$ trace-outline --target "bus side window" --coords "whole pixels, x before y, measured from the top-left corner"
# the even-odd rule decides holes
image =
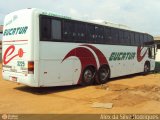
[[[41,17],[40,22],[40,33],[41,41],[50,41],[51,39],[51,19],[45,17]]]
[[[63,41],[68,42],[74,42],[75,32],[75,23],[73,21],[69,20],[64,20],[63,25]]]
[[[142,34],[140,34],[140,45],[143,45],[144,37],[144,35]]]
[[[148,35],[146,34],[145,33],[144,38],[143,44],[145,45],[147,43],[148,39]]]
[[[150,35],[148,35],[148,42],[149,42],[153,41],[153,37]]]
[[[112,42],[111,44],[118,44],[119,40],[118,42],[119,38],[119,34],[117,29],[113,28],[111,30]]]
[[[95,29],[94,25],[90,24],[87,24],[87,35],[86,39],[87,37],[87,42],[91,43],[95,43],[95,31],[94,27]]]
[[[140,43],[140,38],[139,33],[135,33],[135,45],[139,45]]]
[[[104,37],[104,27],[100,26],[95,26],[95,35],[96,43],[100,44],[103,43]]]
[[[134,32],[130,32],[131,45],[133,45],[131,46],[135,45],[135,37]]]
[[[51,33],[52,39],[53,40],[61,40],[61,21],[60,20],[56,20],[52,19],[52,23],[51,21],[52,25]]]
[[[130,40],[130,35],[128,31],[124,31],[124,45],[130,45],[131,41]]]
[[[124,42],[124,31],[123,30],[119,30],[119,43],[121,46]]]
[[[80,42],[81,43],[86,42],[86,24],[84,23],[79,22],[75,22],[75,30],[73,34],[75,42]]]
[[[111,29],[109,27],[105,27],[104,30],[104,35],[105,41],[104,39],[103,44],[110,44],[111,42]]]

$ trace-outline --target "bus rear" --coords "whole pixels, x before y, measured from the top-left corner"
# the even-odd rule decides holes
[[[33,40],[32,33],[33,35],[33,22],[32,15],[32,11],[28,9],[24,9],[24,10],[17,11],[9,14],[5,17],[3,32],[2,49],[2,73],[3,79],[20,83],[25,84],[31,86],[36,86],[39,84],[38,83],[34,78],[34,56],[33,47],[34,43],[32,42]]]

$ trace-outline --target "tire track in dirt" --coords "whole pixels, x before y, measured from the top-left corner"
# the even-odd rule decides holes
[[[113,92],[105,96],[103,96],[97,99],[97,102],[102,102],[107,103],[105,102],[110,102],[114,104],[114,106],[119,107],[128,106],[132,106],[140,104],[144,102],[151,101],[155,101],[160,102],[160,86],[154,85],[143,85],[132,87],[126,86],[128,85],[114,84],[108,84],[101,86],[97,86],[96,89],[102,89],[107,91],[111,91]]]

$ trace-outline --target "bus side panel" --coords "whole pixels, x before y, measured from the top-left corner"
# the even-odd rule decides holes
[[[40,42],[40,81],[41,86],[53,86],[66,85],[77,84],[78,81],[80,77],[81,72],[84,72],[80,69],[82,69],[82,64],[78,57],[76,57],[76,53],[72,53],[75,48],[79,48],[79,47],[88,49],[92,53],[94,54],[95,59],[97,59],[97,66],[100,65],[99,60],[98,54],[96,54],[96,50],[94,49],[89,49],[92,47],[97,49],[102,52],[108,62],[108,66],[110,67],[111,73],[111,78],[127,75],[132,74],[139,73],[144,71],[144,65],[146,61],[155,61],[148,58],[148,53],[147,48],[140,48],[142,52],[138,53],[138,49],[137,47],[125,46],[107,45],[89,45],[89,47],[85,45],[81,44],[80,45],[71,43],[65,44],[66,43],[50,42]],[[124,56],[123,60],[118,59],[117,57],[119,53],[123,53],[121,57]],[[143,59],[139,60],[138,59],[138,55],[139,53],[141,57],[142,56],[144,55]],[[63,60],[67,54],[70,54],[68,58],[63,61]],[[128,55],[128,53],[133,55],[132,57]],[[153,69],[154,65],[150,67]],[[98,70],[100,66],[96,69]],[[81,53],[83,54],[83,50]],[[113,53],[115,54],[113,57]],[[77,49],[80,50],[82,49]]]
[[[116,77],[132,74],[137,73],[143,72],[144,68],[145,61],[150,60],[149,58],[148,60],[147,48],[142,49],[141,53],[142,55],[145,54],[145,57],[141,60],[143,61],[138,62],[137,57],[137,47],[135,46],[125,46],[109,45],[97,45],[96,47],[101,50],[101,52],[105,55],[107,60],[108,60],[108,62],[111,72],[111,76],[110,76],[111,78]],[[126,54],[131,53],[135,55],[134,56],[133,59],[128,59],[130,58],[126,55],[125,54],[125,58],[122,60],[118,60],[118,55],[119,53],[123,53]],[[114,54],[114,56],[111,55]],[[146,51],[146,55],[145,53]]]
[[[73,45],[67,45],[63,43],[49,42],[40,42],[40,72],[39,76],[40,80],[40,86],[57,86],[70,85],[74,84],[73,80],[74,70],[75,72],[74,63],[76,60],[77,59],[73,57],[66,59],[68,60],[63,61],[64,56],[65,56],[66,51],[69,51],[72,46],[73,48]]]

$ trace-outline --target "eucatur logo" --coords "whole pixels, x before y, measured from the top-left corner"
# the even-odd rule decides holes
[[[12,45],[8,47],[4,53],[3,59],[3,63],[6,64],[7,64],[13,59],[18,56],[18,57],[22,58],[24,53],[23,49],[21,48],[20,47],[17,54],[14,54],[15,50],[15,46],[13,45]]]

